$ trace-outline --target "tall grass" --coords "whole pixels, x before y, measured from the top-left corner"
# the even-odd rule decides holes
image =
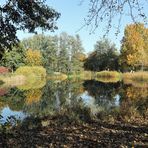
[[[148,72],[144,72],[138,71],[140,72],[130,73],[124,73],[123,76],[123,80],[128,79],[130,79],[136,81],[147,81],[148,83]]]
[[[142,86],[148,87],[148,72],[144,71],[146,72],[138,71],[140,72],[130,73],[124,73],[123,75],[123,79],[124,83],[129,84],[134,84],[132,85],[139,87],[140,86],[144,87]]]
[[[114,71],[103,71],[99,72],[87,71],[83,71],[78,74],[70,75],[68,75],[69,80],[70,79],[76,79],[87,80],[91,80],[93,79],[104,82],[116,82],[120,80],[121,80],[121,75],[122,77],[121,73]]]

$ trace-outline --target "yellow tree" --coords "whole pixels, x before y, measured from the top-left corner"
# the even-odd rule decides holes
[[[148,29],[146,28],[145,28],[144,24],[140,24],[140,23],[138,24],[133,24],[127,25],[125,29],[124,36],[122,44],[121,53],[121,59],[120,59],[122,64],[125,65],[123,64],[133,67],[137,67],[141,66],[143,70],[143,66],[148,66]]]
[[[41,66],[42,64],[42,55],[40,51],[39,50],[35,50],[29,49],[26,51],[26,59],[25,60],[27,65],[32,66]]]

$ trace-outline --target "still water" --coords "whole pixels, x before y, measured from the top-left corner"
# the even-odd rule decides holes
[[[9,87],[4,85],[0,87],[0,123],[3,124],[8,121],[11,122],[15,119],[22,121],[29,116],[38,117],[51,116],[59,114],[66,115],[75,120],[88,120],[91,118],[98,120],[105,120],[112,122],[116,120],[120,120],[128,122],[134,122],[138,120],[143,122],[147,122],[148,110],[148,89],[147,85],[139,84],[126,84],[122,82],[114,82],[105,83],[94,80],[84,80],[86,81],[78,80],[52,81],[51,80],[47,81],[43,80],[33,84],[34,85],[25,85],[21,86]]]

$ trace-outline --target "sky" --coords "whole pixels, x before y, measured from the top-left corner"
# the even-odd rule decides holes
[[[70,35],[74,35],[79,34],[84,48],[86,53],[89,53],[93,51],[95,43],[101,38],[102,38],[105,32],[104,31],[105,22],[101,24],[97,30],[92,34],[90,34],[90,27],[86,27],[80,30],[79,30],[84,23],[84,17],[85,19],[88,13],[88,5],[89,0],[84,0],[84,1],[81,6],[80,3],[81,0],[46,0],[46,4],[52,7],[53,8],[57,11],[61,13],[61,17],[59,18],[57,22],[58,30],[57,30],[53,33],[52,33],[49,31],[45,32],[45,35],[58,35],[62,32],[65,32],[69,34]],[[111,42],[115,43],[119,51],[120,47],[120,43],[122,38],[124,34],[124,29],[126,25],[132,22],[129,18],[126,17],[122,19],[121,33],[117,36],[115,34],[116,31],[113,27],[111,30],[109,34],[108,33],[108,37],[111,41]],[[21,39],[26,38],[30,36],[32,36],[32,34],[25,33],[21,31],[20,30],[17,34],[20,40]],[[115,18],[114,23],[117,23],[118,19]],[[0,0],[2,2],[6,1],[4,0]],[[147,15],[148,14],[148,10],[146,10]]]

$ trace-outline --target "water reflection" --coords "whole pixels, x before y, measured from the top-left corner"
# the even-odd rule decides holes
[[[0,114],[5,117],[0,121],[1,123],[6,121],[6,117],[13,115],[21,117],[20,120],[24,119],[25,116],[41,117],[57,115],[65,115],[72,119],[77,120],[83,120],[87,121],[91,119],[101,120],[105,120],[113,122],[120,120],[128,122],[139,122],[141,121],[146,122],[148,113],[148,87],[135,87],[131,84],[123,84],[123,82],[111,83],[105,83],[94,80],[80,81],[81,80],[74,81],[70,81],[66,80],[61,82],[47,81],[45,86],[45,81],[38,83],[41,85],[31,87],[31,85],[15,87],[16,88],[1,88],[0,103]]]

